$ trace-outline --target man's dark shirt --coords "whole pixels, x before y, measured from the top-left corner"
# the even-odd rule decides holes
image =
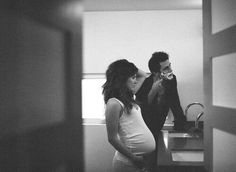
[[[178,93],[177,89],[177,85],[176,76],[171,80],[163,80],[164,94],[158,100],[158,93],[153,99],[152,103],[148,104],[148,94],[152,87],[153,81],[153,75],[151,75],[147,78],[146,78],[143,84],[139,90],[136,95],[136,100],[140,106],[141,108],[143,118],[145,122],[155,137],[156,137],[159,132],[162,128],[164,124],[170,108],[172,112],[174,117],[174,123],[175,129],[180,130],[182,130],[186,121],[186,118],[181,107]]]

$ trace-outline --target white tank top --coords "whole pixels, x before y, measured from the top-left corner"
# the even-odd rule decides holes
[[[142,155],[148,153],[149,153],[155,150],[155,141],[153,136],[151,132],[147,126],[146,125],[142,117],[140,107],[137,105],[133,106],[133,107],[129,114],[127,114],[124,110],[124,106],[122,102],[115,98],[112,98],[109,100],[114,99],[120,103],[123,109],[123,112],[119,120],[119,125],[118,132],[120,139],[127,147],[131,152],[137,155]]]

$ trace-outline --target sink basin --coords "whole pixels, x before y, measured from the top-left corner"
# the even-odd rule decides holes
[[[163,131],[163,132],[167,137],[172,138],[198,138],[202,137],[202,133],[185,132],[171,131]]]
[[[168,137],[182,138],[186,138],[197,137],[188,133],[168,133]]]
[[[203,162],[204,158],[204,154],[203,150],[181,150],[177,151],[172,151],[171,153],[172,157],[172,161],[187,162]]]

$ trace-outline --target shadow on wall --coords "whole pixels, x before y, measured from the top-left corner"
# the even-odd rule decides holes
[[[108,172],[112,171],[111,166],[112,168],[112,161],[114,154],[115,150],[114,149],[109,143],[107,139],[106,125],[104,124],[94,125],[96,124],[88,125],[84,124],[83,126],[84,136],[84,150],[85,168],[85,172]]]

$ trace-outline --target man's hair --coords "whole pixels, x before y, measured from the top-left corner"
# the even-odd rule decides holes
[[[104,103],[105,101],[106,104],[109,99],[114,97],[118,99],[123,102],[125,108],[129,113],[132,108],[135,101],[133,98],[133,94],[131,90],[129,90],[126,84],[128,78],[134,75],[138,72],[138,68],[132,63],[126,60],[127,59],[122,59],[114,62],[109,65],[107,70],[106,73],[106,81],[102,87],[103,87]]]
[[[154,52],[148,63],[148,66],[151,73],[161,72],[160,71],[160,63],[165,61],[169,59],[169,55],[167,53],[163,52],[159,51],[161,52]]]

